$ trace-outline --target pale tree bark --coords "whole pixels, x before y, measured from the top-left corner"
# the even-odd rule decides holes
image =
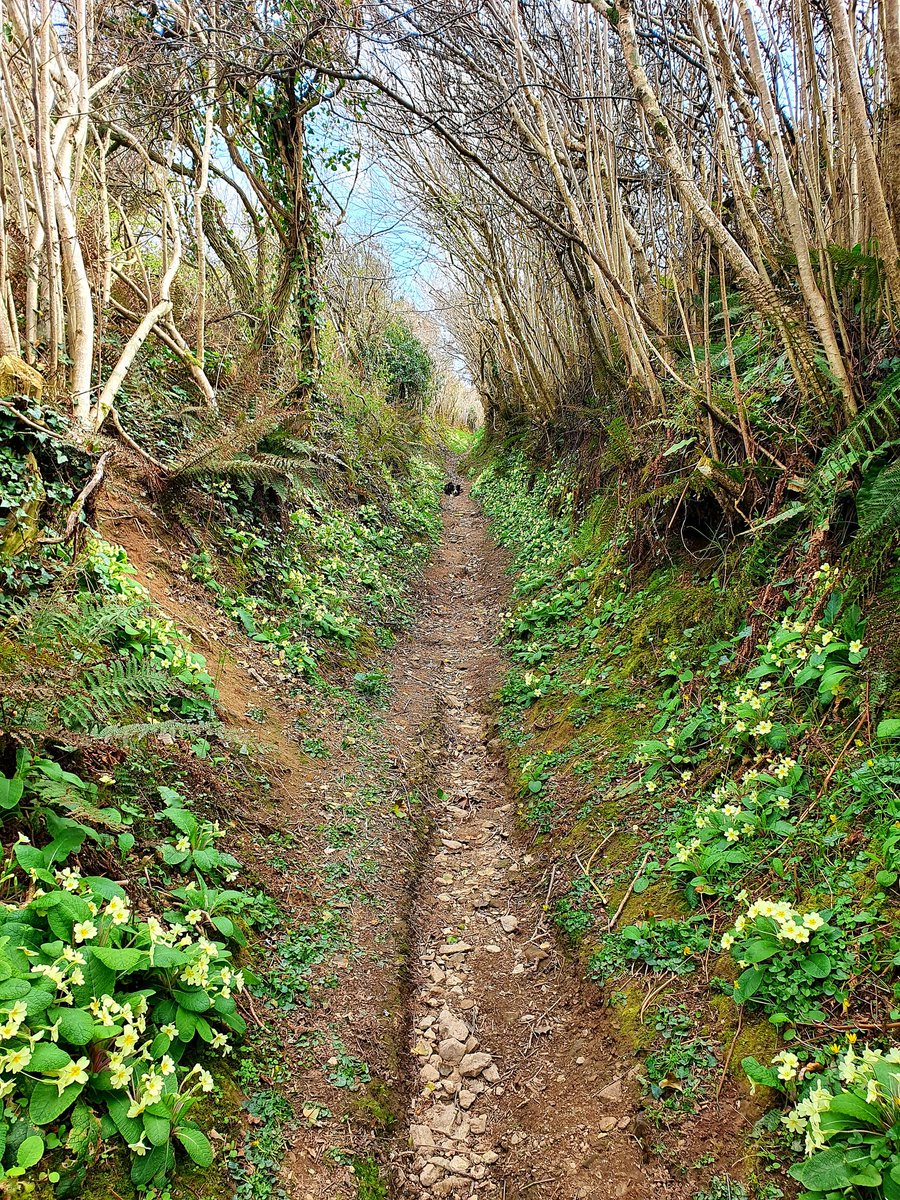
[[[849,121],[858,156],[863,185],[870,208],[871,219],[888,282],[895,303],[900,304],[900,254],[895,227],[889,212],[870,130],[869,117],[860,77],[860,69],[848,16],[845,0],[826,0]],[[885,16],[887,21],[894,20],[894,30],[886,30],[886,43],[896,50],[896,31],[897,7],[896,0],[889,0]]]

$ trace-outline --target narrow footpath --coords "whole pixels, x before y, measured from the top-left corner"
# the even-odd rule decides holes
[[[515,829],[515,805],[506,787],[500,748],[492,728],[494,696],[502,668],[494,641],[506,592],[502,556],[489,540],[479,507],[466,496],[444,500],[445,536],[427,573],[423,609],[416,629],[398,656],[397,689],[387,727],[401,739],[421,727],[421,714],[434,711],[435,690],[443,726],[443,762],[431,765],[436,790],[432,836],[411,913],[413,967],[408,1006],[409,1051],[408,1124],[395,1139],[393,1161],[396,1197],[498,1196],[505,1200],[567,1200],[660,1195],[660,1188],[644,1164],[649,1152],[636,1111],[633,1058],[622,1059],[607,1016],[583,990],[575,967],[560,958],[544,912],[546,875]]]
[[[443,498],[444,534],[419,585],[418,617],[391,653],[392,698],[388,711],[361,729],[310,712],[302,697],[289,699],[271,660],[178,572],[184,546],[168,544],[163,527],[149,536],[127,525],[119,531],[145,585],[173,620],[205,637],[197,647],[219,656],[220,707],[234,735],[255,745],[272,785],[268,795],[222,814],[243,832],[233,848],[279,902],[285,921],[268,937],[281,998],[252,1023],[277,1049],[267,1077],[294,1106],[278,1185],[287,1200],[383,1200],[382,1184],[364,1184],[353,1163],[376,1164],[390,1200],[485,1196],[503,1200],[686,1200],[691,1188],[672,1178],[654,1149],[657,1138],[639,1107],[638,1062],[619,1030],[616,1011],[605,1007],[561,953],[545,908],[554,872],[516,823],[515,800],[494,725],[503,664],[495,640],[509,587],[504,556],[491,541],[480,507],[465,495]],[[313,759],[301,749],[312,719],[326,752]],[[341,1063],[366,1069],[370,1083],[337,1077]]]

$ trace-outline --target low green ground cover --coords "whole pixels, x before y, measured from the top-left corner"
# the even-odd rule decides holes
[[[879,666],[861,606],[847,600],[843,564],[822,561],[802,579],[763,562],[741,575],[726,558],[648,568],[630,564],[622,543],[594,540],[590,520],[573,509],[574,481],[562,467],[538,471],[514,451],[492,458],[474,485],[499,540],[514,552],[512,601],[500,633],[510,662],[501,693],[504,728],[519,776],[522,818],[571,871],[552,915],[581,949],[588,974],[602,982],[636,970],[687,976],[707,962],[711,1000],[726,998],[747,1023],[769,1021],[786,1049],[762,1062],[736,1048],[751,1081],[785,1090],[792,1105],[778,1124],[789,1146],[808,1157],[791,1171],[811,1195],[900,1196],[900,1148],[894,1123],[900,1099],[889,1028],[900,1019],[900,932],[897,925],[900,830],[900,725],[890,699],[897,682]],[[762,617],[751,601],[766,572],[782,593],[777,612]]]

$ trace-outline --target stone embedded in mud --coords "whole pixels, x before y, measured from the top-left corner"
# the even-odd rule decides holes
[[[466,1053],[466,1047],[464,1042],[456,1040],[454,1037],[447,1037],[438,1044],[437,1050],[443,1062],[454,1065],[460,1062]]]
[[[463,1077],[473,1077],[480,1074],[491,1065],[492,1061],[491,1055],[483,1052],[477,1053],[466,1054],[459,1063],[459,1068],[460,1072]]]
[[[485,1133],[487,1126],[487,1118],[484,1114],[470,1118],[469,1127],[471,1133],[476,1136]],[[483,1157],[485,1161],[489,1161],[486,1153]],[[491,1161],[496,1161],[496,1155],[495,1158]]]
[[[449,1165],[449,1169],[456,1174],[463,1175],[468,1173],[471,1165],[468,1159],[462,1155],[454,1155],[451,1159]]]
[[[458,1116],[458,1111],[455,1105],[438,1103],[424,1116],[429,1127],[434,1131],[449,1135],[453,1129]]]
[[[457,1101],[460,1107],[465,1110],[469,1109],[477,1097],[475,1093],[467,1089],[461,1089],[458,1094]]]
[[[432,1132],[426,1125],[418,1124],[411,1124],[409,1130],[409,1136],[411,1144],[415,1149],[422,1150],[429,1150],[434,1148],[435,1144]]]
[[[497,1082],[500,1077],[499,1071],[495,1064],[491,1063],[483,1072],[484,1079],[491,1083]]]
[[[446,943],[438,947],[437,954],[443,956],[463,954],[468,952],[473,948],[470,944],[463,942]]]
[[[500,917],[500,924],[504,932],[510,933],[516,930],[519,925],[519,921],[517,917],[511,914],[505,914]]]
[[[428,1187],[436,1183],[443,1175],[443,1169],[435,1163],[427,1163],[419,1176],[419,1181],[423,1187]]]

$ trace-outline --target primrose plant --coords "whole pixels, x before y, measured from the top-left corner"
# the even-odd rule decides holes
[[[167,820],[179,831],[180,836],[163,842],[160,847],[160,854],[167,865],[178,867],[182,873],[186,874],[193,869],[204,874],[219,873],[230,881],[236,878],[241,868],[240,862],[232,856],[217,849],[214,842],[227,835],[217,822],[211,822],[200,819],[186,807],[180,794],[173,789],[165,787],[159,790],[168,807],[157,815],[158,819]]]
[[[752,1057],[742,1063],[752,1081],[784,1092],[792,1104],[780,1121],[785,1132],[805,1158],[790,1169],[790,1174],[801,1186],[800,1200],[838,1200],[847,1196],[865,1200],[900,1200],[900,1048],[881,1049],[865,1046],[858,1052],[855,1035],[849,1034],[844,1049],[836,1044],[830,1047],[831,1061],[824,1064],[816,1060],[805,1063],[792,1051],[781,1051],[767,1068]]]

